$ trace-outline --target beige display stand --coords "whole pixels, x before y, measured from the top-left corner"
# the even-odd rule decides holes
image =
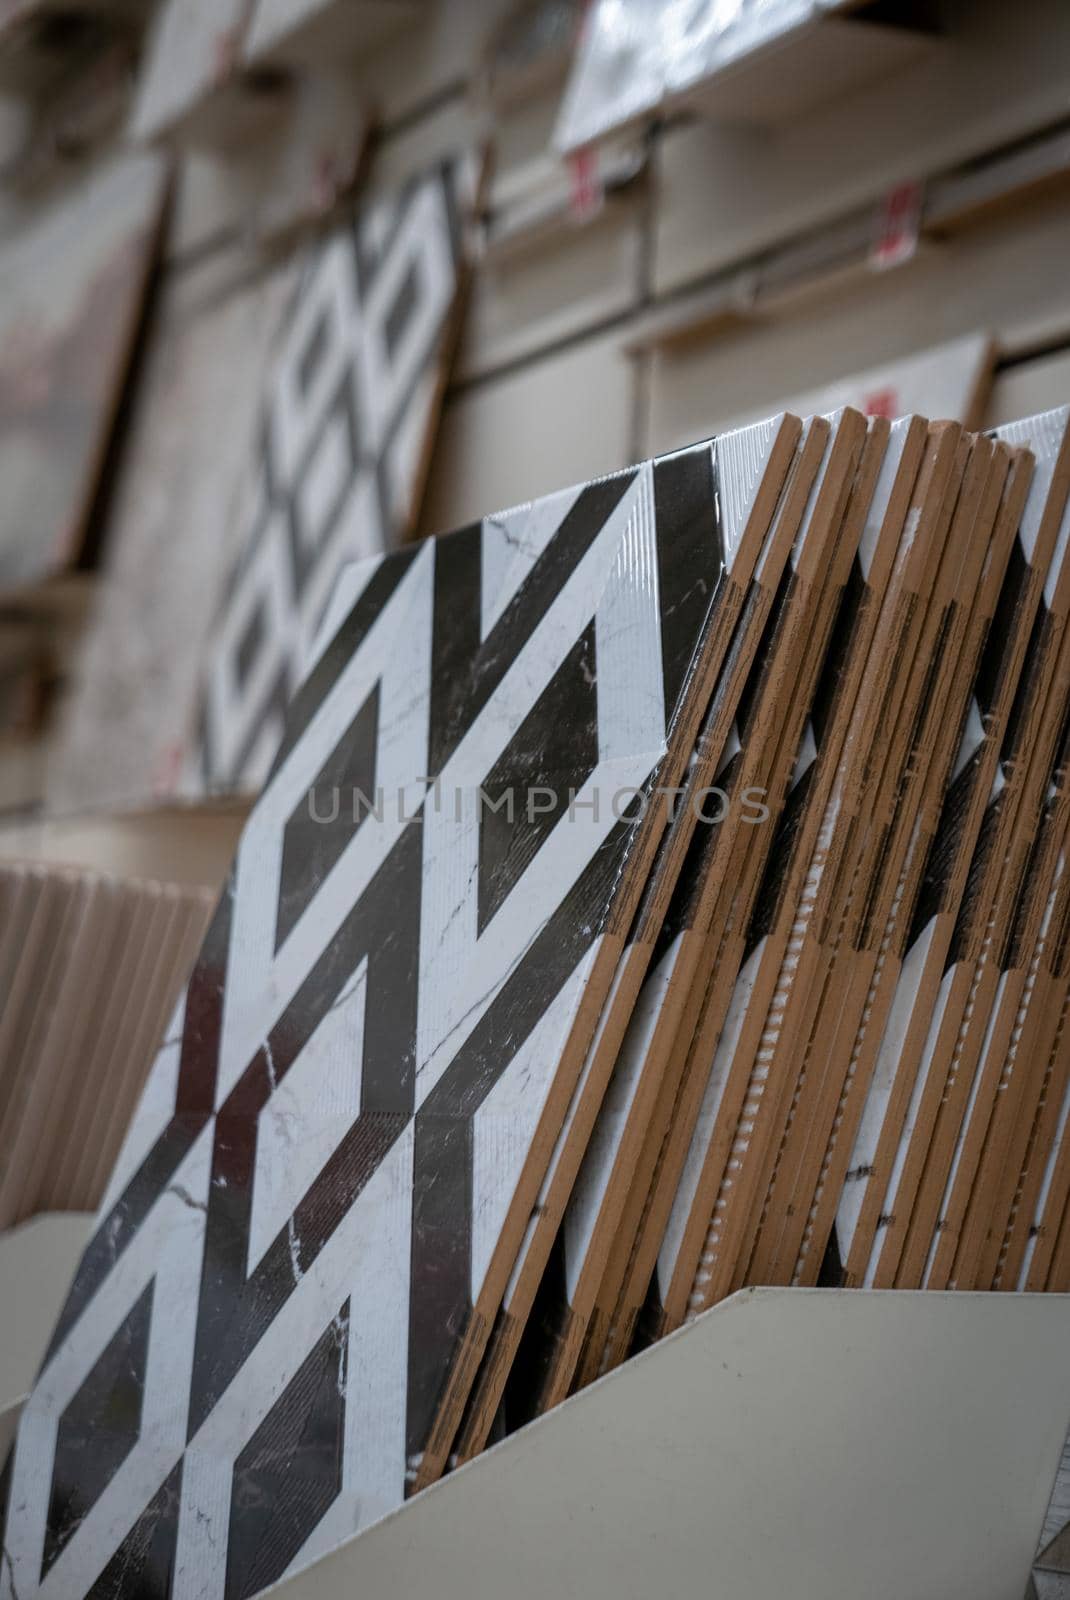
[[[395,1514],[270,1591],[282,1600],[336,1600],[345,1595],[400,1596],[432,1591],[438,1600],[470,1600],[473,1594],[535,1600],[550,1594],[587,1600],[701,1596],[719,1600],[859,1600],[1017,1600],[1023,1596],[1070,1414],[1070,1297],[761,1289],[742,1292],[423,1494]],[[42,1341],[87,1225],[84,1219],[46,1217],[0,1240],[0,1418],[12,1419],[34,1330]]]

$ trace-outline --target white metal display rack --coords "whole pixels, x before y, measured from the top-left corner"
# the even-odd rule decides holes
[[[624,1600],[699,1596],[730,1600],[985,1600],[1021,1600],[1070,1416],[1070,1297],[759,1289],[737,1295],[271,1591],[282,1600],[329,1600],[356,1595],[385,1600],[427,1592],[442,1600],[545,1600],[545,1596]],[[35,1339],[42,1345],[88,1219],[45,1218],[0,1240],[0,1379],[24,1392]],[[20,1396],[0,1391],[0,1426],[13,1427]]]

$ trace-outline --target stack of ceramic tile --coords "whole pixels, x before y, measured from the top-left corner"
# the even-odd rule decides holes
[[[709,960],[709,984],[692,989],[696,1020],[675,1034],[676,1063],[662,1077],[662,1101],[647,1131],[648,1161],[632,1171],[634,1224],[627,1212],[588,1319],[581,1381],[623,1356],[643,1311],[647,1337],[666,1331],[743,1284],[841,1282],[893,1287],[1051,1287],[1066,1193],[1060,1162],[1067,1076],[1061,1024],[1066,996],[1065,774],[1070,645],[1064,638],[1070,580],[1067,415],[1059,412],[976,439],[947,428],[928,431],[918,468],[909,423],[896,423],[858,552],[869,597],[852,636],[840,625],[788,799],[760,894]],[[563,1244],[570,1274],[577,1270],[567,1227]]]
[[[802,423],[786,415],[346,570],[331,604],[265,788],[126,1141],[14,1449],[0,1600],[48,1585],[120,1595],[220,1586],[248,1596],[322,1553],[511,1427],[743,1283],[819,1280],[1001,1282],[1058,1273],[1067,1184],[1063,847],[1070,447],[1063,413],[984,438],[915,417],[892,423],[846,410]]]
[[[72,870],[14,866],[0,872],[0,1228],[43,1210],[88,1210],[98,1206],[171,1010],[190,970],[209,917],[212,898],[207,890],[121,880]]]
[[[826,556],[821,572],[835,595],[832,633],[808,618],[805,655],[752,680],[720,781],[729,794],[763,801],[762,819],[729,857],[732,816],[693,839],[536,1297],[519,1295],[514,1325],[494,1334],[521,1351],[508,1392],[509,1425],[535,1414],[737,1288],[753,1283],[1022,1286],[1045,1287],[1040,1264],[1055,1247],[1066,1197],[1058,1156],[1065,1111],[1058,1058],[1063,1000],[1062,786],[1070,647],[1063,662],[1070,456],[1064,412],[979,437],[912,418],[869,430],[841,517],[846,580]],[[460,1442],[462,1457],[484,1443],[507,1374],[486,1361]],[[782,724],[778,782],[771,733],[756,732],[769,689]],[[900,1264],[893,1251],[908,1236],[914,1252]],[[794,579],[785,603],[801,605]]]

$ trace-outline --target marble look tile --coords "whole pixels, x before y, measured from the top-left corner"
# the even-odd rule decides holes
[[[260,798],[20,1426],[8,1472],[0,1597],[251,1595],[388,1512],[441,1471],[658,842],[653,789],[685,768],[711,687],[719,596],[731,589],[755,516],[772,517],[799,426],[782,417],[720,453],[709,444],[567,491],[345,572]],[[298,449],[301,413],[279,444]]]

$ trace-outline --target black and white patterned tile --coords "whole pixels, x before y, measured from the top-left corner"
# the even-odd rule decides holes
[[[346,569],[184,1000],[169,1030],[19,1430],[8,1468],[0,1597],[241,1597],[254,1593],[400,1505],[419,1470],[507,1225],[522,1223],[514,1204],[633,851],[637,829],[611,805],[525,820],[508,836],[477,794],[565,782],[579,799],[652,787],[672,737],[726,557],[717,510],[738,486],[718,483],[710,445],[554,496],[441,539]]]
[[[466,223],[475,195],[478,162],[470,156],[447,163],[364,209],[356,220],[338,225],[317,249],[298,286],[260,418],[254,484],[242,511],[246,529],[211,640],[198,725],[198,783],[211,789],[256,788],[268,771],[280,739],[286,706],[309,666],[313,645],[340,572],[347,563],[382,554],[398,546],[411,525],[435,423],[449,340],[465,264]]]

